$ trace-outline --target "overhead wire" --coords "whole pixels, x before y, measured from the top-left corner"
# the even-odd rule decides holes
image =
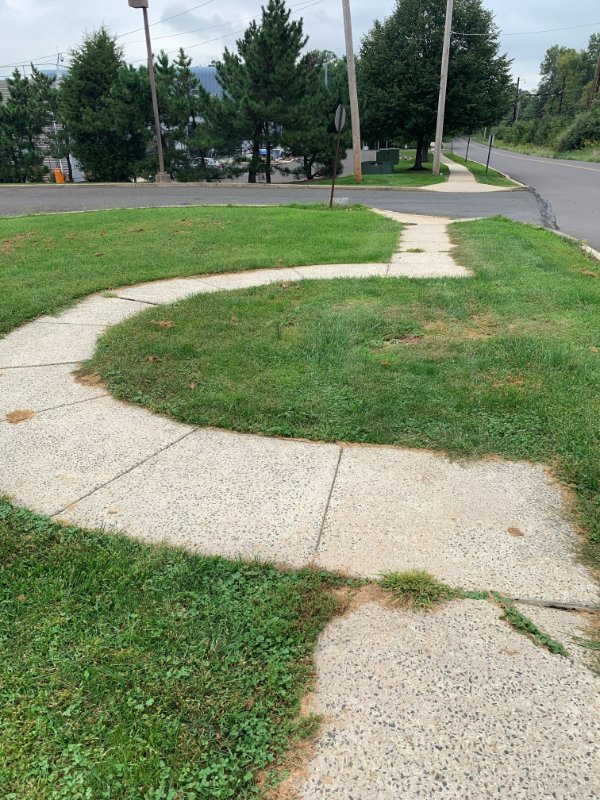
[[[245,29],[243,28],[217,37],[188,45],[184,48],[186,51],[206,44],[215,42],[243,33]],[[297,13],[325,2],[325,0],[313,0],[312,2],[290,9],[291,13]],[[258,14],[257,14],[252,17],[249,17],[244,20],[239,20],[232,22],[224,23],[224,25],[229,24],[236,24],[251,19],[255,19]],[[147,60],[145,57],[131,62],[133,64],[141,63]],[[166,52],[167,55],[171,55],[178,52],[180,48]]]
[[[0,65],[0,69],[4,69],[34,66],[53,66],[56,62],[56,52],[34,59],[24,60],[18,63]],[[259,11],[255,15],[237,20],[226,22],[206,28],[200,28],[160,37],[153,37],[153,41],[184,35],[205,30],[211,30],[228,25],[235,25],[257,18]],[[185,15],[216,1],[214,0],[205,0],[203,2],[183,11],[150,24],[150,28],[156,26]],[[242,33],[244,29],[231,32],[222,36],[188,45],[187,49],[210,43]],[[307,9],[325,2],[325,0],[313,0],[290,10],[294,13]],[[121,34],[117,34],[115,38],[120,39],[124,37],[144,30],[143,27]],[[125,46],[144,42],[144,40],[133,42],[123,42]],[[130,63],[139,63],[147,60],[143,58]],[[173,50],[167,54],[171,54],[179,51]],[[45,61],[50,58],[54,58],[52,62]]]
[[[501,31],[502,30],[497,31],[497,35],[502,36],[534,35],[553,32],[567,31],[590,27],[600,26],[600,21],[596,22],[590,23],[580,25],[533,31],[505,32]],[[459,36],[484,37],[492,35],[488,32],[474,33],[453,31],[452,34]]]

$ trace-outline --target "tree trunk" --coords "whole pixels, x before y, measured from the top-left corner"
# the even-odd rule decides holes
[[[423,144],[425,137],[422,131],[417,135],[416,151],[415,162],[411,170],[418,171],[423,169],[422,162],[423,164]]]
[[[72,183],[74,182],[73,177],[73,171],[71,159],[70,155],[67,151],[66,157],[68,174],[68,180],[71,184]]]
[[[252,156],[249,168],[249,172],[248,183],[257,183],[257,170],[260,154],[260,131],[255,130],[252,146]]]
[[[304,166],[304,170],[305,176],[307,180],[312,180],[312,161],[306,154],[303,157]]]
[[[271,150],[272,146],[271,142],[267,142],[266,151],[267,149],[266,160],[266,183],[271,185]]]
[[[422,147],[422,153],[421,158],[422,162],[427,162],[429,153],[429,136],[424,136]]]

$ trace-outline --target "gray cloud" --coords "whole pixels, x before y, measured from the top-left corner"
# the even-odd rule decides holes
[[[128,33],[141,26],[141,13],[128,7],[126,0],[105,0],[101,4],[83,3],[79,0],[0,0],[0,29],[2,33],[1,64],[23,63],[44,56],[48,64],[56,60],[56,50],[65,52],[80,42],[83,34],[104,24],[115,34]],[[197,5],[202,0],[150,0],[150,13],[155,49],[176,50],[181,46],[188,50],[195,64],[206,64],[219,57],[225,46],[235,46],[235,33],[249,24],[246,18],[260,14],[260,6],[267,0],[216,0],[196,10],[165,22],[161,21]],[[599,0],[572,0],[568,4],[551,0],[488,0],[484,4],[494,12],[497,24],[505,34],[556,28],[566,28],[590,22],[600,22]],[[585,47],[591,33],[600,30],[598,26],[527,35],[502,35],[502,48],[513,60],[513,73],[526,80],[526,86],[533,88],[537,82],[539,65],[548,46],[559,43],[579,49]],[[294,16],[303,16],[310,48],[329,49],[341,54],[344,48],[340,0],[326,0],[310,7],[312,0],[287,0],[291,9],[303,9]],[[380,19],[389,14],[395,5],[395,0],[382,0],[375,9],[372,0],[351,0],[356,48],[376,17]],[[138,31],[118,40],[124,46],[126,58],[131,61],[143,60],[145,54],[143,38]],[[0,66],[0,74],[11,72],[11,68]]]

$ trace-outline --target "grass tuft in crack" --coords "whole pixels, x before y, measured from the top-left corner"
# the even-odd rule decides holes
[[[501,619],[506,621],[517,631],[532,638],[535,642],[544,647],[553,653],[568,657],[568,652],[561,643],[555,640],[547,634],[540,630],[533,621],[520,612],[511,600],[493,591],[490,596],[500,605],[504,612]]]
[[[428,610],[444,601],[459,598],[463,596],[462,590],[450,587],[438,581],[426,571],[412,570],[411,571],[386,573],[379,582],[381,587],[390,593],[395,601],[400,605],[407,608],[415,608],[423,610]]]

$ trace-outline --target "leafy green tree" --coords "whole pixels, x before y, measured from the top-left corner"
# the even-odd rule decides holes
[[[423,153],[435,132],[446,4],[445,0],[399,0],[391,15],[382,22],[377,21],[363,40],[359,65],[359,90],[363,106],[362,121],[364,134],[374,139],[385,138],[393,140],[401,136],[409,137],[416,142],[417,154],[414,169],[422,168]],[[498,31],[493,21],[492,13],[483,7],[481,0],[457,0],[455,4],[449,66],[445,127],[447,133],[476,128],[495,123],[502,117],[509,101],[509,60],[499,52]]]
[[[45,154],[41,145],[41,136],[52,118],[51,97],[53,80],[32,67],[32,78],[24,77],[16,70],[7,82],[7,96],[0,105],[0,182],[18,182],[41,181],[47,170],[43,164]]]
[[[335,54],[328,51],[314,51],[310,53],[312,68],[308,76],[308,90],[297,115],[289,127],[284,128],[282,134],[282,144],[295,156],[302,159],[302,167],[296,172],[310,180],[320,177],[329,177],[339,170],[347,148],[351,143],[351,135],[349,125],[342,133],[338,163],[334,166],[337,137],[334,124],[335,112],[339,104],[349,105],[346,64],[344,59],[338,59]]]
[[[303,34],[302,21],[290,21],[290,11],[283,0],[270,0],[262,10],[261,23],[252,22],[236,45],[237,53],[225,50],[222,61],[217,63],[217,77],[225,93],[215,117],[218,125],[229,127],[233,135],[252,142],[252,157],[249,169],[249,182],[256,182],[257,172],[261,168],[260,149],[262,143],[266,149],[265,173],[267,182],[271,182],[271,149],[280,140],[282,128],[295,122],[308,89],[309,55],[300,55],[307,41]]]
[[[152,114],[147,78],[143,71],[126,66],[122,57],[122,50],[104,27],[85,38],[80,48],[73,51],[70,72],[62,81],[60,89],[60,109],[68,130],[73,153],[80,163],[90,181],[127,181],[144,171],[147,144],[150,138]]]

